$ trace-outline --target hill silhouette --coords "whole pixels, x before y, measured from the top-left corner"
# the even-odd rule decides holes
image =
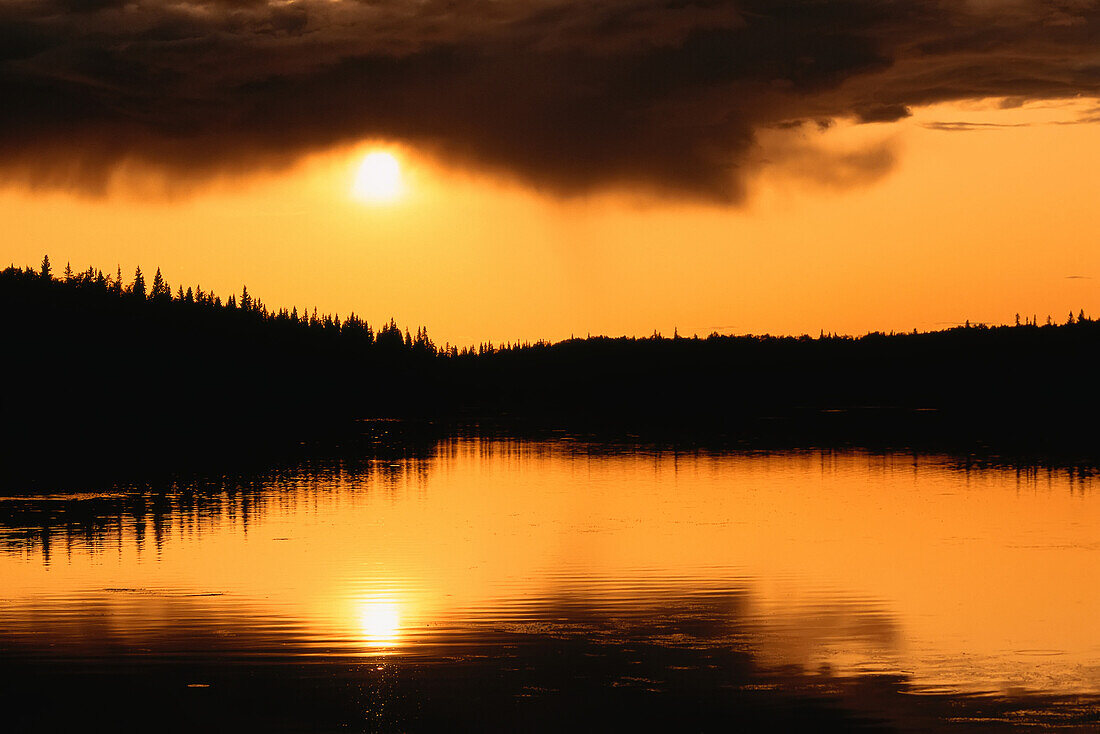
[[[130,278],[93,269],[56,276],[47,257],[39,268],[10,267],[0,272],[0,330],[7,376],[2,400],[4,464],[33,474],[58,463],[96,465],[111,470],[169,458],[185,464],[215,453],[241,454],[262,446],[279,453],[367,418],[400,418],[442,425],[465,424],[722,435],[749,443],[790,442],[823,444],[840,441],[1004,446],[1012,449],[1096,452],[1094,420],[1100,405],[1100,389],[1090,369],[1100,355],[1100,323],[1079,312],[1059,324],[1026,319],[1011,326],[966,325],[935,332],[838,336],[603,337],[458,348],[434,343],[422,327],[411,333],[391,321],[376,329],[355,315],[344,317],[269,308],[246,290],[225,299],[196,287],[172,289],[158,269],[148,285],[140,269]]]

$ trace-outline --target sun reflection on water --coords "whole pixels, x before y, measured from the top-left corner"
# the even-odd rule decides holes
[[[398,646],[401,642],[401,605],[391,597],[372,597],[358,601],[357,616],[362,639],[370,648],[392,648]]]

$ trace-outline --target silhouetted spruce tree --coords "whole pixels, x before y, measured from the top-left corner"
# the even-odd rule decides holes
[[[52,280],[51,264],[48,255],[44,255],[40,269],[40,275],[43,280]]]
[[[129,292],[140,300],[145,300],[146,296],[146,285],[140,266],[138,266],[135,271],[135,275],[134,280],[129,288]]]
[[[168,285],[162,275],[160,268],[158,267],[154,277],[150,297],[155,300],[162,300],[171,297],[171,293]]]
[[[387,350],[391,350],[395,351],[403,345],[403,339],[401,330],[396,324],[392,317],[389,323],[381,327],[376,336],[375,342],[380,347]]]

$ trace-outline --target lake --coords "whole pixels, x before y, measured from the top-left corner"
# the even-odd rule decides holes
[[[948,456],[855,451],[682,451],[638,445],[593,443],[564,437],[534,441],[462,436],[372,459],[315,462],[261,474],[190,478],[143,486],[61,487],[0,498],[0,702],[15,731],[53,731],[83,725],[133,731],[367,731],[465,729],[739,728],[829,730],[1028,729],[1041,725],[1084,731],[1100,726],[1100,496],[1093,477],[1078,470],[988,465]]]

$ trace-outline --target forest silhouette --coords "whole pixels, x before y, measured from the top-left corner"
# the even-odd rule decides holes
[[[172,457],[182,464],[212,453],[234,454],[260,446],[279,451],[370,418],[396,418],[433,424],[722,435],[750,444],[926,443],[1095,453],[1093,419],[1100,407],[1100,388],[1089,370],[1100,355],[1100,324],[1079,311],[1059,321],[1026,317],[1009,326],[970,324],[933,332],[803,336],[601,337],[466,347],[434,344],[424,327],[411,332],[391,321],[376,329],[355,314],[344,317],[267,306],[245,289],[224,299],[199,287],[171,287],[158,268],[148,284],[140,267],[130,278],[93,269],[56,275],[47,256],[38,268],[12,266],[0,272],[1,335],[7,378],[3,397],[5,466],[33,473],[58,462],[126,466]]]

